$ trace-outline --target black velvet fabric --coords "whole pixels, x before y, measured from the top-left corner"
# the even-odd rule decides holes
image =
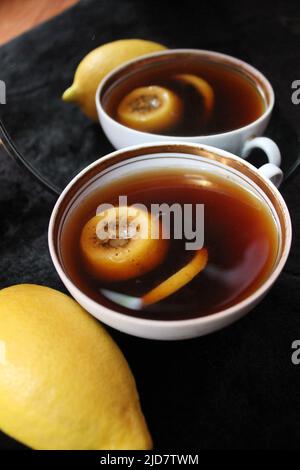
[[[212,0],[205,2],[186,0],[180,3],[125,0],[84,0],[68,11],[0,48],[0,78],[7,84],[7,104],[0,107],[2,117],[20,150],[45,175],[62,188],[80,168],[112,149],[98,125],[87,120],[76,107],[62,103],[59,96],[71,82],[76,65],[89,50],[103,43],[120,38],[140,37],[161,42],[170,47],[185,47],[211,49],[234,55],[251,63],[265,73],[274,86],[277,100],[276,108],[267,134],[278,142],[282,151],[284,170],[288,170],[297,157],[300,109],[291,102],[291,82],[300,78],[300,16],[297,2],[264,2],[253,0],[245,7],[238,1],[222,3]],[[281,187],[291,213],[294,230],[293,246],[286,268],[269,294],[249,315],[231,327],[206,337],[180,342],[159,342],[140,339],[110,330],[129,362],[135,375],[144,412],[154,439],[156,449],[182,450],[227,449],[299,449],[300,435],[300,367],[291,363],[291,343],[300,337],[300,223],[299,194],[300,174]],[[65,291],[52,265],[47,248],[47,225],[55,199],[2,152],[0,156],[0,287],[26,282],[42,284]],[[20,444],[2,434],[0,440],[0,448],[22,448]]]

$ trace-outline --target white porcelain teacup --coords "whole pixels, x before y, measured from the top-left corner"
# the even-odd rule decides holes
[[[253,148],[260,148],[265,152],[272,163],[280,166],[280,152],[276,143],[269,138],[262,136],[270,119],[274,105],[274,92],[270,83],[262,73],[247,63],[234,57],[213,51],[189,49],[174,49],[143,56],[126,63],[112,71],[100,84],[95,97],[99,120],[106,135],[114,147],[118,149],[128,146],[150,142],[167,141],[175,141],[199,143],[210,145],[227,150],[243,158],[247,158]],[[226,132],[210,135],[202,135],[189,137],[161,135],[136,130],[121,124],[108,113],[104,106],[103,99],[107,90],[113,87],[122,80],[126,80],[126,77],[151,67],[161,68],[168,65],[172,61],[179,65],[185,61],[204,61],[231,69],[235,73],[239,74],[251,83],[259,92],[264,103],[264,111],[257,119],[245,126]]]
[[[49,224],[49,249],[55,267],[61,279],[71,294],[85,309],[102,322],[121,331],[144,338],[167,340],[174,340],[195,337],[207,334],[222,328],[237,320],[251,310],[266,294],[276,280],[283,268],[289,252],[291,241],[291,224],[288,209],[276,186],[281,182],[282,171],[272,163],[267,163],[258,169],[242,159],[226,151],[209,146],[197,144],[167,142],[163,143],[139,145],[114,152],[96,161],[83,170],[68,184],[55,205]],[[102,190],[111,183],[128,174],[132,177],[148,170],[165,169],[169,167],[199,171],[208,171],[236,182],[257,196],[271,210],[278,232],[278,244],[275,263],[269,275],[253,293],[231,307],[207,316],[181,320],[164,321],[141,318],[121,313],[115,308],[94,301],[83,292],[69,275],[63,262],[61,250],[61,238],[62,228],[68,214],[86,197],[101,185]]]

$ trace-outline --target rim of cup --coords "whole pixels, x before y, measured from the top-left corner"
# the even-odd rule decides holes
[[[213,322],[222,318],[228,317],[258,300],[267,292],[282,271],[288,256],[291,244],[292,234],[292,230],[291,221],[288,209],[284,200],[277,188],[251,164],[227,151],[203,144],[192,144],[185,142],[165,142],[161,142],[135,145],[112,152],[105,156],[100,158],[86,167],[71,180],[59,197],[55,205],[50,218],[48,233],[48,242],[50,254],[55,267],[62,281],[70,292],[75,292],[77,297],[82,298],[87,303],[103,310],[107,315],[127,322],[127,324],[154,325],[164,328],[174,327],[179,328],[184,325],[202,324],[202,325]],[[59,223],[58,216],[63,202],[73,191],[69,191],[82,180],[81,188],[87,185],[91,178],[85,178],[91,170],[110,160],[112,165],[116,162],[112,161],[117,157],[124,155],[124,160],[127,160],[126,154],[140,151],[143,156],[143,150],[152,150],[152,153],[182,153],[182,155],[197,155],[197,153],[192,153],[192,149],[197,151],[198,155],[202,151],[210,153],[222,159],[226,158],[230,161],[237,162],[250,172],[255,174],[258,179],[268,190],[272,194],[279,206],[282,212],[284,221],[285,241],[278,261],[274,268],[269,275],[255,291],[239,302],[230,307],[205,316],[186,319],[172,320],[154,320],[146,318],[137,317],[118,312],[92,299],[76,286],[64,269],[57,253],[56,244],[54,237]],[[73,195],[79,194],[80,185]],[[278,211],[271,202],[278,216]],[[243,172],[237,171],[242,174]]]
[[[203,49],[197,49],[182,48],[178,49],[170,49],[143,55],[126,62],[115,68],[108,74],[104,78],[100,83],[96,91],[95,98],[98,115],[103,115],[108,121],[122,129],[135,133],[141,136],[154,135],[158,135],[154,133],[140,131],[129,127],[122,124],[111,116],[106,110],[102,103],[107,87],[117,79],[118,75],[122,75],[134,67],[138,68],[138,64],[144,65],[149,61],[161,58],[171,55],[196,55],[209,59],[214,58],[213,62],[230,67],[238,72],[242,72],[253,81],[262,98],[266,107],[262,114],[256,119],[245,125],[225,132],[210,134],[203,134],[191,136],[175,136],[179,140],[188,142],[192,142],[195,138],[215,136],[230,136],[237,132],[243,131],[265,120],[273,110],[275,102],[275,96],[273,88],[271,84],[264,74],[248,63],[233,56],[215,51]],[[163,142],[169,139],[174,139],[174,137],[166,134],[158,134]]]

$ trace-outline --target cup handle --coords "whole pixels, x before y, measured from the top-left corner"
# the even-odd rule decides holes
[[[247,159],[251,151],[256,148],[263,150],[266,155],[269,162],[266,164],[260,167],[258,171],[263,174],[266,178],[270,179],[273,184],[277,187],[279,187],[283,179],[283,172],[279,167],[281,163],[281,154],[279,149],[276,143],[271,139],[267,137],[256,137],[246,141],[242,150],[241,155],[243,158]]]

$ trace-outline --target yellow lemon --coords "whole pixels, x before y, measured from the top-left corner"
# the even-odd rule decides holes
[[[181,100],[172,90],[159,86],[148,86],[136,88],[122,99],[118,107],[117,113],[118,119],[121,123],[129,127],[146,132],[158,132],[167,131],[177,125],[182,117],[183,111],[183,105]]]
[[[156,218],[146,211],[123,206],[109,209],[89,220],[83,228],[80,239],[80,249],[83,262],[88,272],[97,279],[109,281],[120,281],[137,277],[152,270],[161,264],[166,257],[169,245],[168,240],[161,237],[162,230],[160,222]]]
[[[97,112],[95,102],[95,95],[98,85],[105,76],[115,68],[123,63],[139,56],[154,52],[160,51],[166,49],[163,45],[150,41],[138,39],[124,39],[105,44],[93,50],[88,54],[84,58],[79,64],[76,70],[73,84],[64,93],[62,97],[64,101],[77,103],[83,112],[91,119],[97,120]]]
[[[151,439],[141,409],[134,379],[125,358],[105,329],[73,300],[62,293],[46,287],[23,284],[9,287],[0,291],[0,428],[9,435],[35,449],[150,449],[152,445]]]

